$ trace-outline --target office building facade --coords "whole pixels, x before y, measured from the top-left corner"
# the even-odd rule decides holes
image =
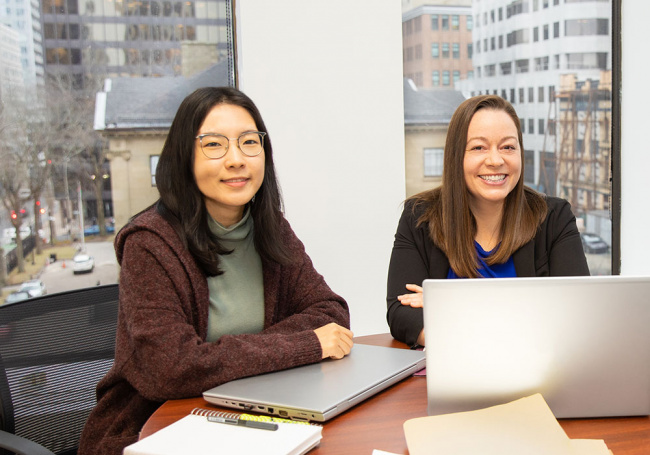
[[[471,0],[449,0],[430,5],[420,1],[403,1],[402,6],[403,11],[402,22],[403,50],[403,73],[405,77],[411,79],[418,89],[454,89],[455,82],[473,77],[473,65],[472,61],[473,47],[472,31],[473,23]]]
[[[157,77],[182,75],[184,71],[183,55],[192,53],[182,47],[195,47],[194,72],[200,71],[229,56],[230,22],[230,2],[226,0],[178,1],[149,0],[141,2],[129,2],[122,0],[44,0],[42,12],[46,68],[47,74],[68,83],[73,89],[100,89],[106,77]]]
[[[4,102],[12,93],[22,92],[24,87],[22,76],[22,70],[20,54],[20,36],[18,32],[6,25],[0,24],[0,102]]]
[[[34,87],[42,87],[44,79],[44,67],[39,0],[0,0],[0,22],[14,30],[18,33],[20,55],[22,71],[22,79],[25,87],[30,89],[28,93],[34,93]]]

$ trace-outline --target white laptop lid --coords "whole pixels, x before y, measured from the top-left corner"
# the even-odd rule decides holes
[[[425,363],[424,352],[409,350],[359,344],[355,344],[349,355],[340,360],[328,359],[318,363],[232,381],[211,389],[203,393],[204,399],[209,402],[221,406],[235,408],[244,411],[276,415],[286,418],[324,422],[393,384],[423,368]]]
[[[588,417],[650,415],[650,277],[605,276],[601,277],[576,277],[424,280],[424,316],[427,370],[428,411],[431,415],[477,409],[505,403],[540,391],[556,417]]]

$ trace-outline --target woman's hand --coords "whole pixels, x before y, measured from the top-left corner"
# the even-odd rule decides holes
[[[349,354],[353,344],[353,332],[333,322],[314,330],[322,347],[322,359],[328,358],[340,359]]]
[[[415,308],[423,308],[423,291],[422,287],[414,284],[407,284],[406,287],[407,290],[412,291],[411,293],[401,295],[397,297],[402,305],[408,305]]]

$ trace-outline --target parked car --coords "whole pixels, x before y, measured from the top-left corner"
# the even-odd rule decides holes
[[[30,297],[36,297],[48,294],[46,288],[44,284],[41,280],[28,280],[23,283],[19,289],[19,291],[25,291],[29,293]]]
[[[609,246],[602,238],[595,234],[591,233],[581,233],[580,235],[583,247],[584,253],[595,254],[606,254],[609,250]]]
[[[88,272],[92,272],[94,268],[94,258],[87,254],[77,254],[73,259],[73,274]]]
[[[22,290],[17,290],[19,291],[14,291],[7,296],[5,300],[5,304],[10,304],[29,299],[31,297],[29,293],[29,292]]]
[[[84,236],[87,236],[98,235],[100,232],[99,226],[96,224],[94,224],[84,229]],[[113,225],[107,223],[106,228],[106,232],[109,234],[114,233],[115,229]]]

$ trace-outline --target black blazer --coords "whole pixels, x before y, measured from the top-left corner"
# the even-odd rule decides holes
[[[418,209],[414,212],[411,203],[407,202],[401,216],[395,237],[389,268],[387,287],[387,320],[393,337],[412,346],[416,343],[417,338],[423,327],[423,316],[422,309],[403,305],[397,300],[397,296],[407,293],[405,285],[410,283],[420,284],[427,278],[446,279],[449,269],[449,262],[446,256],[430,239],[428,224],[416,226],[423,209]],[[576,223],[575,218],[567,201],[553,197],[546,197],[548,212],[534,239],[523,246],[512,255],[517,277],[552,276],[577,276],[590,275]]]

